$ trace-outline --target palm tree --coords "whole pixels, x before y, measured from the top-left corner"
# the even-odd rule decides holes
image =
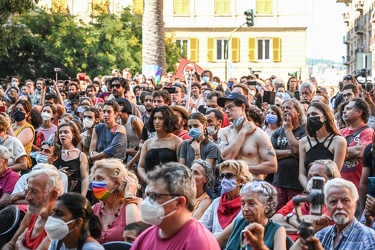
[[[166,61],[165,38],[164,28],[163,13],[163,0],[144,0],[144,8],[142,30],[142,60],[143,68],[151,65],[155,65],[159,66],[162,70],[161,74],[165,74],[166,70]]]

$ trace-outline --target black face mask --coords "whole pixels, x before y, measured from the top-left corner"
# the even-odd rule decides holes
[[[19,122],[25,119],[25,113],[21,112],[23,111],[15,110],[13,114],[14,120],[17,122]]]
[[[320,121],[320,117],[312,117],[308,118],[307,126],[313,131],[315,132],[317,131],[323,126],[324,122]]]

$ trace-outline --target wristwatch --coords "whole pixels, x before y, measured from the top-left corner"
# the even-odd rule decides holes
[[[290,220],[290,218],[295,214],[291,212],[292,213],[290,213],[286,215],[286,219],[287,223],[291,223],[289,222]]]

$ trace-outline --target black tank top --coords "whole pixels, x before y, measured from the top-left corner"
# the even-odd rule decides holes
[[[329,151],[329,148],[333,140],[333,138],[337,135],[333,135],[330,140],[326,148],[324,145],[325,141],[333,134],[330,134],[325,138],[323,142],[319,142],[315,134],[314,137],[317,143],[315,146],[312,146],[309,135],[307,138],[310,148],[306,153],[304,164],[305,167],[307,172],[309,171],[308,166],[310,163],[316,160],[323,160],[328,159],[333,160],[334,158],[334,154]]]
[[[148,172],[154,169],[155,166],[160,164],[162,163],[173,162],[177,162],[177,159],[176,152],[168,148],[153,148],[155,149],[151,149],[146,153],[145,160],[145,170]]]

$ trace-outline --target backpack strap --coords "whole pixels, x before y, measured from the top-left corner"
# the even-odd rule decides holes
[[[344,138],[347,140],[347,146],[349,146],[349,145],[354,139],[354,138],[364,130],[368,128],[371,128],[367,125],[364,126],[358,129],[348,136]]]

